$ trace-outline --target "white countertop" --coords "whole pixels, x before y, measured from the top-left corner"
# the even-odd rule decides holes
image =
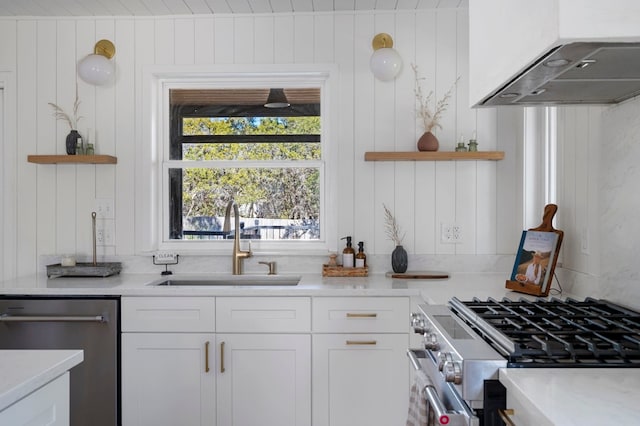
[[[575,425],[580,426],[625,425],[638,424],[640,417],[640,369],[634,368],[506,368],[499,371],[500,382],[507,388],[507,394],[516,396],[519,400],[528,402],[538,409],[541,420],[539,424],[549,424],[567,426]]]
[[[179,274],[162,277],[158,274],[122,274],[105,278],[85,278],[73,277],[48,279],[44,274],[25,277],[3,282],[0,286],[0,293],[8,295],[90,295],[154,296],[338,296],[420,296],[429,304],[445,304],[453,295],[465,301],[475,297],[484,298],[491,297],[498,298],[507,297],[514,299],[530,296],[505,289],[505,281],[508,274],[502,273],[452,273],[448,279],[421,280],[388,278],[383,274],[376,274],[365,277],[347,277],[343,278],[323,277],[319,274],[304,274],[298,286],[212,286],[166,287],[150,286],[149,283],[165,278],[175,279],[207,277],[207,275]]]
[[[59,376],[83,361],[83,350],[0,350],[0,412],[6,408]]]

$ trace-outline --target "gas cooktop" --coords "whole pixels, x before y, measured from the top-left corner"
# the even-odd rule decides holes
[[[588,298],[583,301],[570,299],[562,300],[553,298],[532,300],[521,299],[516,301],[505,299],[499,301],[495,299],[464,301],[454,298],[450,302],[451,310],[461,318],[495,349],[506,357],[509,367],[640,367],[640,313],[603,300]]]

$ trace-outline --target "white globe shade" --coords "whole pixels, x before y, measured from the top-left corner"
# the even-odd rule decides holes
[[[392,48],[381,48],[376,50],[375,50],[370,59],[370,68],[375,77],[382,81],[388,81],[394,79],[399,73],[402,67],[402,59],[396,50]]]
[[[81,60],[78,66],[78,74],[85,82],[96,85],[104,85],[110,82],[114,73],[114,65],[109,59],[104,56],[95,54],[91,54]]]

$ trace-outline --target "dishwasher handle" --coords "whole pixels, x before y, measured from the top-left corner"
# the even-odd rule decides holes
[[[2,314],[0,317],[0,322],[101,322],[99,323],[107,322],[107,318],[103,315],[87,316],[54,316],[48,315],[16,316],[8,314]]]

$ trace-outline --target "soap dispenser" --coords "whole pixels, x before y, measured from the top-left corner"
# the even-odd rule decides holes
[[[355,256],[355,267],[358,268],[364,268],[366,265],[366,256],[364,252],[363,245],[364,244],[362,241],[358,243],[358,252]]]
[[[342,257],[343,261],[343,268],[353,268],[354,266],[355,251],[352,247],[352,241],[351,243],[352,237],[350,236],[341,238],[347,240],[346,246],[343,251]]]

